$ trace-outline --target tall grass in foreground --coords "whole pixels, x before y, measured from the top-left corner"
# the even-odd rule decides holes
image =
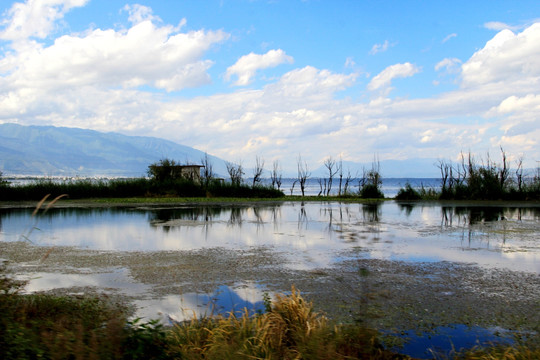
[[[356,359],[394,359],[407,358],[384,349],[378,340],[376,331],[357,326],[341,326],[333,325],[323,316],[314,311],[311,303],[306,302],[294,287],[290,296],[278,295],[266,312],[257,316],[250,317],[247,311],[240,317],[234,315],[196,319],[176,325],[171,332],[171,350],[174,355],[183,359]]]

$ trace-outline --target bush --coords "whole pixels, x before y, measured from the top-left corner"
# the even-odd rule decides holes
[[[368,199],[377,199],[384,198],[384,195],[378,186],[374,184],[365,184],[365,185],[361,187],[360,192],[359,194],[361,198]]]
[[[412,187],[408,182],[405,187],[406,188],[401,188],[398,192],[395,198],[397,200],[420,200],[422,197],[418,191],[412,188]]]

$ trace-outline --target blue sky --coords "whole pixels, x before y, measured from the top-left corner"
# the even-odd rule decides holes
[[[329,156],[355,162],[369,162],[376,154],[381,160],[426,158],[456,160],[461,151],[472,151],[479,159],[489,151],[496,159],[502,145],[513,161],[522,156],[527,166],[534,167],[540,156],[538,116],[540,112],[540,1],[533,1],[243,1],[175,1],[33,0],[0,3],[0,122],[78,127],[165,138],[250,166],[258,155],[269,164],[278,159],[285,169],[294,169],[299,154],[315,169]]]

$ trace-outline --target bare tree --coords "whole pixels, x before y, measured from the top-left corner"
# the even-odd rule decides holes
[[[519,193],[520,192],[522,191],[523,181],[523,158],[521,155],[517,160],[517,167],[515,172],[516,174],[516,180],[518,188]]]
[[[273,167],[271,175],[272,187],[276,188],[275,187],[277,184],[277,188],[279,191],[282,183],[282,174],[278,159],[273,162]]]
[[[252,186],[254,186],[259,183],[261,182],[261,177],[264,171],[264,159],[263,159],[258,156],[256,156],[256,162],[255,167],[253,170],[253,181]]]
[[[243,168],[240,161],[239,164],[235,164],[230,162],[226,162],[226,167],[232,184],[238,187],[241,183],[244,172]]]
[[[320,190],[317,196],[322,196],[320,195],[326,193],[326,188],[327,186],[326,179],[318,178],[317,180],[320,186]],[[323,180],[324,182],[324,189],[323,186]]]
[[[500,189],[503,190],[505,189],[505,186],[509,176],[510,170],[507,163],[507,157],[505,152],[502,147],[500,147],[502,158],[502,164],[500,169],[499,170],[499,175]]]
[[[336,166],[336,162],[332,157],[328,157],[324,162],[324,165],[328,171],[328,185],[326,189],[326,196],[329,196],[332,186],[334,176],[339,172],[339,163],[337,167]]]
[[[452,165],[444,160],[439,160],[437,166],[440,170],[441,174],[441,190],[444,195],[448,190],[452,188],[448,189],[448,184]]]
[[[299,180],[295,180],[292,184],[291,188],[290,189],[290,194],[292,197],[294,190],[295,186],[298,181]]]
[[[204,156],[201,158],[201,162],[203,167],[202,175],[203,179],[203,185],[207,187],[212,179],[216,176],[215,175],[213,171],[213,165],[207,153],[205,152]]]
[[[339,179],[339,183],[338,196],[341,196],[342,192],[342,188],[343,176],[344,176],[343,171],[343,165],[341,156],[340,155],[340,160],[338,165]]]
[[[348,193],[348,189],[351,183],[358,177],[358,172],[354,177],[351,173],[349,168],[347,171],[347,175],[345,177],[344,187],[343,191],[343,195],[347,195]]]
[[[312,175],[309,171],[308,166],[306,162],[302,160],[301,155],[299,155],[297,159],[298,181],[300,185],[302,196],[305,196],[305,186],[307,179]]]

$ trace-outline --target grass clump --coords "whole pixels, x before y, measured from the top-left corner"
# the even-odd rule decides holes
[[[169,357],[166,353],[166,333],[162,326],[152,322],[141,326],[135,322],[127,321],[127,309],[114,303],[104,296],[58,296],[43,294],[21,294],[20,291],[25,283],[13,280],[4,274],[6,265],[2,265],[0,277],[0,310],[2,314],[0,318],[0,359],[9,359],[164,359]]]
[[[290,296],[278,295],[273,303],[268,305],[268,312],[252,317],[246,311],[241,317],[232,313],[228,316],[221,316],[213,318],[198,318],[176,325],[172,331],[171,351],[176,357],[184,359],[360,359],[394,359],[405,358],[385,350],[377,340],[377,332],[357,326],[334,326],[322,315],[314,311],[311,303],[305,301],[294,287]]]

